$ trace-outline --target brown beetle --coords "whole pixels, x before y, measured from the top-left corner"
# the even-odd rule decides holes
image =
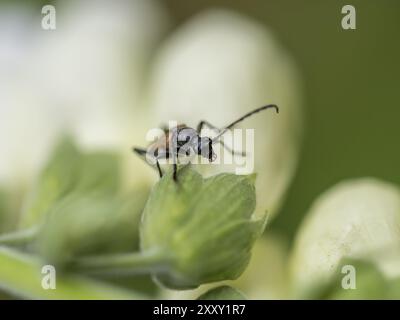
[[[171,129],[163,128],[164,135],[145,149],[134,147],[133,151],[145,160],[149,164],[144,157],[147,155],[154,159],[160,177],[164,176],[159,163],[159,159],[172,159],[173,169],[173,179],[177,182],[177,165],[179,156],[188,156],[192,152],[205,158],[211,162],[216,159],[216,155],[213,150],[212,145],[218,142],[226,149],[233,154],[238,154],[244,156],[245,152],[236,152],[225,145],[220,139],[223,134],[240,122],[254,114],[267,109],[274,108],[278,114],[280,109],[275,105],[271,104],[256,109],[248,113],[221,129],[204,120],[199,123],[196,129],[191,128],[181,124]],[[218,135],[213,138],[200,136],[201,131],[204,126],[216,131]]]

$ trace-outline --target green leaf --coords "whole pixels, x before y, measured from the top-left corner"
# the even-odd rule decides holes
[[[20,198],[21,194],[21,190],[18,188],[4,188],[0,187],[0,237],[5,234],[12,232],[16,229],[17,224],[20,213],[21,200]]]
[[[40,272],[43,265],[40,261],[30,256],[21,254],[6,248],[0,248],[0,289],[14,297],[18,297],[32,299],[140,299],[147,298],[132,291],[123,290],[117,287],[110,285],[81,276],[71,275],[63,275],[56,271],[56,289],[45,289],[41,286],[43,274]]]
[[[209,290],[198,297],[197,300],[246,300],[246,297],[238,290],[229,286],[225,285],[224,286],[220,286]]]
[[[7,230],[8,221],[7,210],[8,210],[7,201],[6,195],[4,191],[0,189],[0,233],[4,232],[4,230]]]
[[[147,192],[141,191],[136,191],[129,197],[112,197],[97,193],[82,194],[78,193],[73,193],[56,202],[49,211],[49,215],[39,233],[38,240],[38,250],[44,259],[60,267],[78,256],[85,255],[138,251],[139,232],[138,228],[141,213],[146,197]]]
[[[63,196],[72,189],[76,180],[79,175],[78,167],[81,160],[81,154],[80,152],[69,137],[64,137],[55,148],[48,163],[42,171],[35,187],[30,195],[21,219],[20,224],[20,228],[28,228],[38,223],[47,212],[52,203]]]
[[[25,245],[26,244],[30,243],[35,240],[38,233],[40,229],[37,225],[28,229],[19,230],[8,233],[2,234],[0,236],[0,245],[17,246]]]
[[[20,223],[20,228],[28,228],[42,222],[53,204],[60,199],[72,192],[77,193],[95,192],[110,196],[116,194],[119,184],[119,162],[118,157],[114,154],[106,152],[102,152],[82,153],[69,137],[64,137],[55,148],[51,156],[49,161],[39,176],[37,183],[29,197],[24,210]]]
[[[75,184],[74,191],[82,192],[95,190],[97,192],[106,195],[115,195],[119,189],[120,180],[119,157],[115,154],[108,152],[101,151],[91,152],[92,153],[83,154],[79,169],[80,175]]]

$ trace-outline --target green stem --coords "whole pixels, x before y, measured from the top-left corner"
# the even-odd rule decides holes
[[[121,254],[113,254],[82,257],[75,260],[73,264],[74,270],[85,273],[97,274],[110,273],[134,273],[132,274],[146,273],[161,272],[166,270],[171,260],[169,256],[159,250],[149,250],[144,252],[127,253]]]
[[[23,245],[28,243],[32,241],[36,236],[38,232],[39,228],[37,227],[32,227],[32,228],[21,230],[0,235],[0,245]]]
[[[85,299],[104,299],[108,300],[113,299],[146,299],[148,297],[130,290],[125,290],[113,285],[107,284],[103,282],[79,275],[60,274],[56,273],[56,290],[45,290],[42,286],[44,274],[40,272],[44,264],[42,261],[31,255],[21,253],[12,249],[4,247],[0,249],[0,291],[7,293],[14,297],[29,299],[55,299],[59,300],[72,299],[80,300]]]

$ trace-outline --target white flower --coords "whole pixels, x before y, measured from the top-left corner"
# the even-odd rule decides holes
[[[400,276],[400,256],[397,252],[400,244],[400,191],[396,186],[369,178],[364,178],[340,183],[321,195],[315,202],[306,217],[298,233],[291,261],[291,271],[294,289],[297,293],[319,284],[329,278],[337,268],[340,261],[343,257],[356,258],[363,258],[374,262],[387,277]]]
[[[111,1],[69,1],[56,4],[57,22],[57,30],[45,31],[40,28],[40,12],[23,11],[20,7],[4,7],[0,13],[0,91],[0,147],[1,151],[0,164],[0,184],[16,184],[18,180],[29,181],[46,159],[50,148],[57,136],[64,130],[72,132],[83,145],[92,146],[115,147],[126,149],[128,153],[135,136],[139,139],[145,132],[143,119],[142,90],[144,75],[151,50],[165,29],[166,19],[162,9],[152,1],[145,0],[112,2]]]

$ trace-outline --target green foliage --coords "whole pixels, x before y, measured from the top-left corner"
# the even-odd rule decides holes
[[[113,195],[118,191],[119,181],[119,167],[118,158],[113,154],[105,152],[85,153],[81,152],[69,137],[64,137],[55,148],[48,163],[41,173],[25,207],[20,224],[20,228],[27,228],[42,222],[43,219],[47,214],[52,204],[73,191],[74,193],[95,192],[109,196]]]
[[[222,286],[220,286],[209,290],[203,294],[198,297],[197,300],[246,300],[246,298],[241,292],[236,289],[226,285]]]
[[[63,275],[57,274],[56,290],[44,290],[41,285],[42,281],[41,264],[39,260],[30,256],[16,252],[10,249],[0,248],[0,289],[14,297],[18,297],[36,299],[140,299],[145,297],[132,291],[124,290],[112,285],[107,284],[80,276],[72,275]]]
[[[15,229],[19,208],[19,190],[13,189],[9,189],[0,187],[0,239],[3,233],[7,233]]]
[[[245,269],[250,258],[252,246],[265,227],[265,219],[255,220],[251,217],[255,204],[254,176],[239,176],[231,174],[221,174],[204,180],[200,175],[189,167],[184,167],[179,172],[179,179],[176,183],[172,177],[172,173],[167,174],[155,185],[145,206],[140,227],[140,235],[141,251],[133,253],[89,256],[76,259],[73,268],[78,272],[97,274],[105,273],[112,274],[129,273],[133,274],[143,272],[151,273],[157,282],[169,288],[178,289],[193,288],[205,283],[223,280],[236,279]]]
[[[35,187],[29,195],[21,221],[19,230],[0,236],[0,243],[4,245],[10,245],[28,248],[37,254],[35,259],[43,264],[51,264],[56,266],[59,272],[65,271],[69,262],[82,255],[86,255],[137,251],[139,247],[139,219],[148,194],[147,188],[140,188],[123,193],[120,190],[120,167],[118,158],[115,153],[105,152],[82,152],[69,137],[64,137],[56,146],[47,164],[39,176]],[[23,296],[32,294],[35,298],[44,296],[37,292],[29,293],[29,285],[41,276],[29,271],[27,276],[23,278],[28,283],[26,288],[9,269],[2,270],[10,277],[8,282],[0,279],[0,287],[5,283],[9,283],[8,287],[14,292],[15,287],[21,286],[21,290],[17,290],[17,296]],[[123,282],[128,285],[121,284],[121,279],[114,277],[105,277],[100,283],[109,283],[114,284],[118,282],[118,286],[133,289],[137,287],[149,292],[155,292],[154,285],[149,284],[149,277],[143,276],[135,278],[137,285],[132,283],[132,278],[125,278]],[[0,196],[0,211],[4,204]],[[110,298],[115,297],[110,290]],[[13,261],[5,260],[12,265]],[[34,279],[28,279],[30,274]],[[24,266],[16,270],[27,268]],[[66,277],[63,272],[62,279]]]
[[[22,255],[10,249],[0,248],[0,291],[4,297],[74,299],[95,299],[140,298],[138,291],[154,295],[158,289],[148,281],[150,274],[157,283],[172,289],[194,288],[206,283],[237,279],[247,267],[254,243],[264,229],[266,219],[253,219],[256,198],[254,184],[255,175],[241,176],[230,174],[221,174],[205,179],[188,165],[178,171],[178,182],[173,181],[172,172],[167,173],[154,187],[147,200],[147,190],[133,190],[123,196],[119,189],[119,160],[114,154],[103,152],[82,153],[69,138],[64,138],[57,146],[49,162],[39,177],[35,192],[31,194],[21,226],[30,226],[13,233],[0,236],[0,243],[17,245],[30,243],[35,256]],[[373,263],[359,260],[344,260],[338,266],[346,264],[354,266],[356,273],[356,289],[343,289],[342,284],[343,274],[340,267],[327,283],[319,283],[301,298],[336,299],[400,299],[400,279],[388,279]],[[42,275],[39,267],[45,263],[57,266],[57,291],[45,291],[40,286]],[[219,286],[201,295],[198,299],[246,299],[238,290],[227,286]],[[0,194],[0,216],[7,208],[7,199]]]
[[[13,234],[6,235],[0,240],[4,244],[22,245],[28,243],[43,264],[53,264],[64,280],[70,274],[90,274],[96,278],[121,285],[120,270],[132,275],[123,280],[128,283],[134,278],[149,292],[154,291],[148,284],[146,277],[138,278],[139,273],[151,274],[157,282],[171,288],[181,289],[197,287],[201,284],[222,280],[236,279],[245,269],[249,261],[253,244],[265,227],[265,219],[253,219],[255,204],[254,176],[239,176],[231,174],[222,174],[205,179],[188,166],[180,169],[178,184],[173,180],[171,173],[165,175],[154,187],[145,206],[146,190],[132,190],[127,196],[119,193],[119,166],[117,156],[102,152],[82,153],[69,138],[64,138],[57,146],[38,180],[35,190],[30,196],[21,224],[24,228]],[[31,287],[33,279],[39,277],[26,265],[17,265],[18,272],[26,272],[26,286],[8,269],[3,269],[3,278],[10,277],[6,287],[28,296],[39,297],[44,296]],[[209,295],[231,296],[233,289],[222,288]],[[140,219],[143,207],[145,207],[141,224]],[[8,266],[17,262],[7,261]],[[122,287],[133,288],[130,284]]]
[[[204,180],[199,174],[187,166],[179,170],[179,182],[175,184],[170,173],[165,175],[153,189],[144,210],[141,228],[141,250],[158,250],[171,257],[172,264],[168,272],[156,276],[158,281],[168,287],[180,289],[185,288],[192,288],[204,283],[222,280],[235,279],[242,274],[248,263],[253,244],[264,228],[266,219],[256,220],[252,219],[252,214],[255,207],[255,199],[254,176],[239,176],[231,174],[220,174]]]
[[[2,233],[6,227],[5,227],[7,223],[7,201],[5,193],[1,189],[0,192],[0,233]]]
[[[48,217],[40,230],[38,240],[38,250],[45,260],[59,267],[81,255],[133,251],[138,249],[138,228],[141,211],[144,205],[145,194],[137,192],[129,198],[111,197],[100,193],[85,194],[73,193],[58,201],[50,208]]]

